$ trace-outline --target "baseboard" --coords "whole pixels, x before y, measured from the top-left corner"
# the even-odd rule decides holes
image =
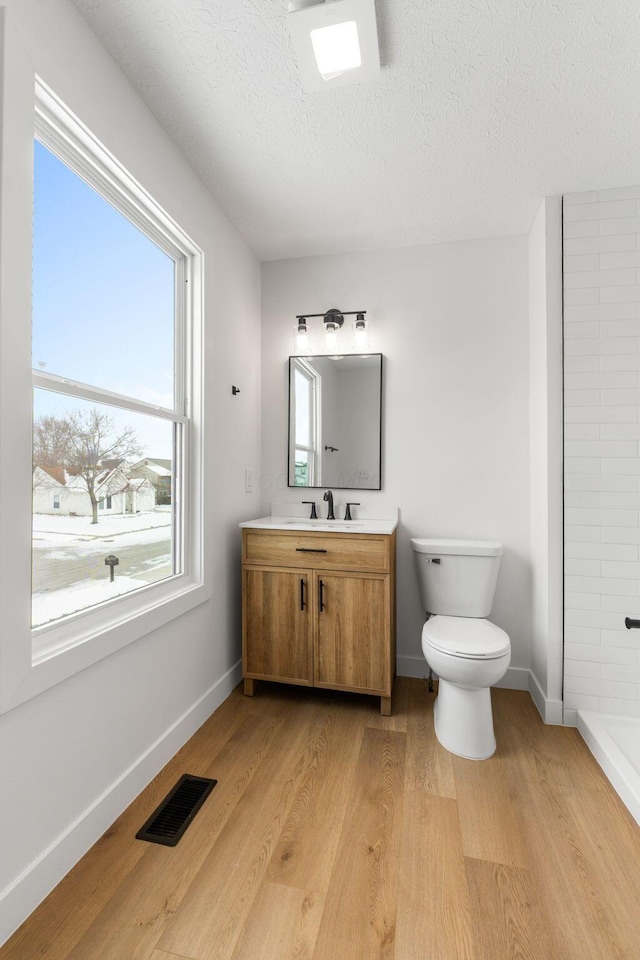
[[[537,708],[544,722],[551,725],[562,725],[567,722],[563,718],[563,705],[562,701],[558,700],[547,699],[537,678],[533,672],[529,670],[529,678],[528,689]]]
[[[64,831],[9,885],[0,894],[0,946],[10,936],[166,764],[226,698],[242,678],[240,660],[178,719],[105,791]]]
[[[429,668],[424,658],[420,657],[398,656],[396,660],[396,675],[421,679],[428,676]],[[510,667],[503,678],[496,686],[509,689],[524,690],[529,690],[529,670],[525,668]]]

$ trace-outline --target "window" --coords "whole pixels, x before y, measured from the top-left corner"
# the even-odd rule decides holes
[[[38,81],[34,160],[32,316],[33,416],[32,665],[40,665],[90,639],[96,643],[96,659],[147,632],[152,610],[162,603],[164,623],[207,598],[202,571],[202,489],[200,437],[201,395],[201,296],[202,254],[196,246],[44,84]],[[161,464],[163,490],[160,498],[153,483],[134,468],[142,462]],[[43,509],[42,489],[53,482],[61,487],[53,496],[54,518]],[[111,553],[119,558],[113,582],[104,558]]]

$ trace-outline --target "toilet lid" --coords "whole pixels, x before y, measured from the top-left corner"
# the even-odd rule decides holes
[[[436,615],[427,620],[423,628],[422,638],[432,647],[450,655],[473,659],[495,659],[510,651],[510,640],[506,632],[486,619],[467,618]]]

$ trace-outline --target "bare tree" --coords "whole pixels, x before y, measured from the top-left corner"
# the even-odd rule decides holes
[[[84,412],[70,411],[59,416],[46,415],[39,418],[34,423],[33,467],[63,466],[69,473],[82,477],[86,485],[92,508],[92,523],[98,523],[98,501],[96,495],[96,481],[100,474],[116,462],[139,456],[142,451],[138,435],[131,426],[118,431],[112,417],[108,413],[93,409]]]

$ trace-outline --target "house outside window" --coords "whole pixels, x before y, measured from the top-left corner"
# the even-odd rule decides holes
[[[55,509],[59,509],[60,507],[60,497],[58,494],[54,494],[53,497],[53,508]]]

